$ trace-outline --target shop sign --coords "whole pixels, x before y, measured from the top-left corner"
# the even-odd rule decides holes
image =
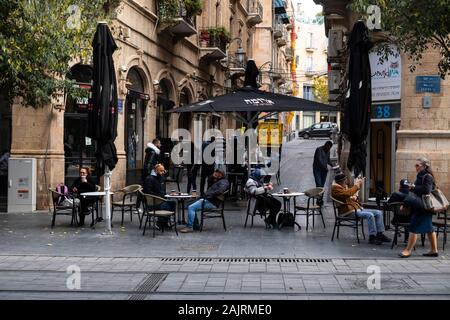
[[[386,120],[399,119],[401,114],[400,109],[401,111],[401,104],[399,103],[387,103],[383,104],[371,105],[371,119],[374,120],[374,119],[381,120]]]
[[[401,58],[397,48],[393,45],[389,45],[392,52],[383,63],[379,64],[380,56],[377,52],[370,52],[369,56],[371,71],[372,101],[384,101],[401,100]]]
[[[438,76],[416,76],[416,93],[440,93],[441,82],[441,78]]]

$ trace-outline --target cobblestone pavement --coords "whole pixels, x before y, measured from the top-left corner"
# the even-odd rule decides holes
[[[212,299],[332,299],[386,299],[417,298],[450,299],[450,260],[444,251],[438,259],[425,259],[420,255],[428,248],[419,246],[411,259],[396,259],[401,245],[391,250],[389,244],[371,246],[363,239],[359,245],[351,230],[342,229],[340,238],[331,243],[333,216],[328,203],[325,212],[326,228],[317,222],[315,228],[305,231],[305,219],[299,219],[302,229],[265,230],[263,222],[255,216],[255,225],[244,229],[245,209],[231,203],[226,210],[227,232],[224,231],[219,219],[206,220],[203,232],[176,235],[173,231],[157,232],[155,239],[149,232],[144,237],[138,227],[137,216],[130,223],[128,215],[122,229],[116,214],[112,236],[103,235],[104,224],[100,223],[95,229],[69,227],[70,217],[58,215],[55,229],[49,229],[51,216],[48,212],[7,214],[0,214],[0,299]],[[281,185],[275,188],[288,187],[292,190],[302,191],[314,185],[311,169],[313,153],[316,147],[323,144],[324,140],[295,140],[285,145],[283,152]],[[76,265],[81,269],[81,290],[67,290],[67,266]],[[371,275],[369,265],[380,269],[380,289],[368,290],[367,281]]]

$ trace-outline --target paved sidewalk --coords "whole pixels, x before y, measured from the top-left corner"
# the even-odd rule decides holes
[[[326,229],[317,221],[314,229],[306,231],[304,216],[298,220],[303,229],[284,228],[280,230],[266,230],[263,221],[257,216],[253,227],[244,228],[245,209],[232,202],[226,208],[227,231],[223,231],[221,219],[206,220],[203,232],[176,235],[173,231],[157,232],[154,239],[151,231],[142,237],[137,217],[133,217],[133,222],[126,216],[124,227],[120,227],[119,215],[115,215],[113,235],[103,236],[104,223],[99,223],[95,229],[69,227],[71,217],[58,215],[55,228],[50,229],[51,215],[48,211],[32,213],[0,214],[0,299],[251,299],[370,299],[415,298],[450,299],[450,260],[447,252],[442,252],[438,259],[426,259],[420,255],[429,248],[418,245],[410,260],[397,258],[403,243],[391,250],[389,244],[374,246],[363,240],[358,244],[351,228],[342,228],[340,238],[330,242],[334,219],[330,203],[325,206]],[[311,169],[313,153],[316,147],[323,144],[325,140],[296,140],[285,145],[283,152],[281,184],[275,189],[287,188],[302,191],[314,185]],[[81,290],[69,290],[66,283],[68,278],[67,267],[77,265],[81,271]],[[379,290],[368,290],[367,285],[369,266],[379,268],[381,280]],[[392,238],[392,230],[386,233]]]

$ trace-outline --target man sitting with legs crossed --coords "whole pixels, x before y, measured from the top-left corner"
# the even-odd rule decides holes
[[[203,199],[201,199],[188,206],[188,220],[185,228],[180,229],[180,232],[184,233],[193,232],[194,221],[197,220],[196,212],[201,210],[204,201],[204,209],[214,209],[218,208],[223,200],[219,198],[229,189],[229,183],[225,176],[225,172],[221,169],[216,169],[213,174],[210,178],[211,179],[208,184],[210,186],[207,190]]]
[[[353,208],[357,209],[356,216],[367,220],[369,233],[369,243],[379,245],[383,242],[391,242],[391,240],[382,233],[385,231],[384,227],[383,214],[380,210],[372,209],[366,209],[361,206],[357,200],[357,193],[360,189],[363,182],[363,178],[356,178],[354,184],[350,189],[347,184],[347,176],[343,173],[338,173],[335,177],[335,182],[332,186],[332,197],[346,204],[346,206],[341,207],[339,211],[339,215],[349,213],[350,216],[355,214]]]

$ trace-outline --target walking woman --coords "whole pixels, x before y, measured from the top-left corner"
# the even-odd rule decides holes
[[[418,234],[427,233],[431,246],[431,250],[422,255],[428,257],[438,257],[437,242],[436,234],[432,225],[432,214],[424,209],[422,199],[422,195],[429,194],[436,186],[435,177],[431,169],[431,165],[429,160],[425,158],[418,158],[416,161],[415,167],[417,174],[416,181],[410,187],[415,196],[407,196],[404,202],[406,206],[410,207],[411,214],[411,218],[409,230],[410,234],[408,240],[407,247],[398,255],[402,258],[406,258],[410,256],[417,239]]]

